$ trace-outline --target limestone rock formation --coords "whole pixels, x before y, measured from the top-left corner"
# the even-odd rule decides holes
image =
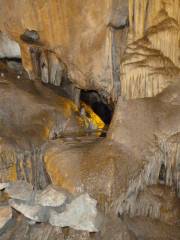
[[[167,0],[169,1],[157,0],[129,0],[129,29],[126,50],[121,62],[121,76],[122,96],[129,98],[138,98],[154,96],[161,92],[167,86],[179,75],[180,71],[179,44],[180,36],[179,1]]]
[[[29,219],[36,222],[47,222],[49,217],[49,215],[48,208],[44,207],[39,205],[29,204],[27,202],[19,200],[11,199],[9,201],[10,206],[15,209]]]
[[[65,203],[68,197],[68,194],[64,191],[61,188],[61,190],[54,186],[49,185],[48,187],[41,191],[36,192],[35,201],[38,205],[44,206],[55,207],[59,207]]]
[[[24,181],[16,181],[18,182],[10,183],[9,183],[7,187],[6,186],[5,190],[11,198],[19,200],[30,201],[33,195],[33,186],[30,184]]]
[[[5,187],[9,195],[10,200],[8,202],[11,207],[17,211],[25,216],[29,220],[29,224],[48,222],[53,226],[66,227],[70,227],[74,229],[83,231],[92,232],[96,232],[100,230],[100,226],[102,223],[102,218],[100,214],[97,209],[97,201],[93,199],[86,193],[79,196],[72,196],[66,191],[51,185],[50,185],[42,191],[32,191],[32,186],[24,181],[24,182],[16,181],[18,182],[11,183],[6,187],[4,183],[3,189]],[[11,219],[12,215],[12,211],[9,206],[0,206],[0,214],[1,212],[0,221],[0,229],[2,229],[7,222]]]
[[[83,194],[73,200],[70,204],[68,204],[65,211],[59,214],[55,211],[51,211],[50,216],[49,222],[54,226],[67,227],[71,227],[77,230],[82,230],[90,232],[96,232],[99,230],[100,222],[98,222],[98,213],[96,207],[97,202],[93,199],[87,194]]]

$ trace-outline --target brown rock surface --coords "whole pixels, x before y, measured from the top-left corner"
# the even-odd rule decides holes
[[[35,1],[31,0],[20,2],[16,0],[1,0],[0,5],[4,6],[0,11],[2,21],[0,23],[0,30],[8,33],[10,37],[17,41],[20,45],[23,63],[26,70],[31,74],[34,70],[31,62],[30,51],[31,44],[27,44],[19,38],[24,33],[26,29],[38,31],[40,37],[40,41],[44,49],[48,49],[54,52],[63,62],[67,67],[70,78],[78,87],[86,89],[96,89],[103,92],[108,96],[117,98],[115,86],[119,80],[119,72],[113,73],[113,68],[119,68],[119,64],[118,55],[113,54],[112,48],[119,49],[119,45],[115,46],[115,33],[112,26],[117,28],[126,24],[128,12],[128,2],[120,0],[89,0],[84,4],[78,0],[45,1],[39,0]]]
[[[1,78],[0,85],[0,139],[1,143],[0,156],[0,182],[9,182],[18,179],[25,180],[34,184],[37,184],[37,179],[44,181],[42,161],[41,146],[47,141],[61,135],[66,134],[69,132],[80,132],[85,130],[84,125],[77,108],[70,100],[58,96],[42,85],[25,79],[19,81],[14,74],[9,74],[5,71],[5,76]]]
[[[179,96],[180,92],[179,83],[168,88],[161,94],[156,97],[143,99],[124,101],[119,99],[107,139],[97,143],[75,143],[71,145],[58,143],[47,146],[44,159],[47,171],[51,179],[54,183],[64,187],[73,192],[88,191],[98,202],[101,208],[107,213],[112,212],[113,208],[122,218],[126,215],[133,217],[140,216],[152,219],[157,219],[164,224],[177,227],[175,231],[180,232],[179,225],[180,212],[179,205],[179,186],[180,182],[179,173],[179,130],[180,108]],[[171,227],[166,231],[171,231]]]

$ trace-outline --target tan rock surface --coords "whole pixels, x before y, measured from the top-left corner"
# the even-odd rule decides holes
[[[20,36],[26,29],[38,31],[40,37],[40,41],[44,49],[49,49],[54,52],[64,62],[68,69],[69,76],[78,87],[88,89],[97,89],[110,96],[115,95],[115,79],[113,69],[120,66],[117,58],[115,67],[111,49],[114,47],[114,31],[111,26],[111,22],[114,27],[124,26],[126,22],[128,13],[128,5],[127,1],[117,0],[89,0],[83,4],[78,0],[45,1],[39,0],[35,1],[31,0],[20,2],[16,0],[1,0],[0,3],[4,7],[0,9],[0,14],[2,21],[0,21],[0,30],[7,33],[20,44],[23,63],[29,74],[33,71],[30,54],[30,49],[31,45],[29,45],[20,40]],[[119,73],[117,71],[116,77]]]

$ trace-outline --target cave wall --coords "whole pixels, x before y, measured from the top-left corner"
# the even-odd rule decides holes
[[[0,9],[0,30],[7,33],[13,39],[17,41],[20,45],[23,63],[30,77],[34,71],[30,52],[30,48],[35,47],[40,47],[44,52],[48,50],[55,53],[58,58],[66,65],[69,77],[76,86],[83,89],[97,90],[101,93],[108,99],[115,101],[120,94],[126,98],[138,98],[155,96],[179,75],[179,63],[180,65],[179,50],[180,34],[179,27],[180,19],[179,14],[180,6],[178,0],[141,0],[131,0],[127,1],[121,0],[89,0],[84,3],[78,0],[36,0],[38,1],[28,0],[19,2],[18,0],[0,0],[0,5],[4,7]],[[26,43],[21,40],[20,36],[26,29],[35,30],[39,33],[41,46]]]
[[[69,77],[79,88],[99,90],[108,98],[116,99],[120,92],[119,79],[119,53],[122,51],[118,45],[122,35],[122,41],[124,41],[123,35],[121,29],[126,25],[128,12],[128,2],[120,0],[89,0],[84,2],[77,0],[36,0],[38,1],[30,0],[21,1],[15,0],[0,0],[0,5],[4,7],[0,9],[0,14],[1,18],[0,25],[0,30],[9,34],[9,36],[20,44],[23,63],[30,76],[33,69],[33,65],[31,61],[30,48],[36,46],[24,43],[19,37],[26,29],[35,30],[39,33],[42,48],[56,53],[57,57],[62,60],[67,67]],[[115,43],[117,38],[118,44]]]

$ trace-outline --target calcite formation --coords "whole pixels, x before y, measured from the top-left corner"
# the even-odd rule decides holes
[[[122,96],[129,98],[138,98],[155,96],[165,88],[179,75],[180,71],[179,46],[180,34],[179,1],[175,1],[171,0],[167,1],[159,0],[129,0],[129,29],[127,41],[127,47],[121,62],[121,76]]]
[[[9,183],[5,190],[11,198],[13,198],[19,200],[30,201],[32,197],[33,193],[33,186],[30,184],[24,181],[16,181],[18,182]]]

